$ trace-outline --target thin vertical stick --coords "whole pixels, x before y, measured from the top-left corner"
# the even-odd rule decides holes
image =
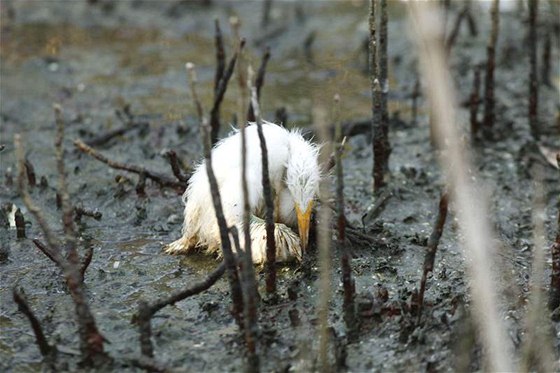
[[[551,38],[550,31],[546,29],[545,38],[542,54],[541,71],[541,81],[545,86],[553,87],[550,78],[551,56],[552,43]]]
[[[325,178],[320,181],[320,199],[318,235],[319,259],[319,294],[317,307],[318,311],[319,333],[319,371],[329,371],[330,367],[328,360],[328,343],[329,339],[328,324],[328,307],[331,296],[331,210],[328,202],[330,199],[330,188]],[[314,107],[314,121],[318,128],[319,138],[322,143],[326,144],[324,151],[320,155],[319,164],[327,164],[329,156],[332,152],[331,148],[330,137],[325,113],[322,108]]]
[[[438,212],[433,229],[428,241],[425,257],[423,268],[423,273],[420,285],[420,288],[418,296],[419,301],[418,308],[418,323],[421,318],[424,299],[424,296],[428,274],[434,271],[433,269],[438,246],[445,225],[448,209],[448,194],[444,192],[440,198]]]
[[[538,42],[537,37],[537,26],[538,4],[538,0],[529,0],[529,36],[528,45],[530,65],[529,78],[529,92],[528,115],[530,131],[534,140],[538,140],[540,135],[538,120],[538,95],[539,85],[537,73],[537,46]]]
[[[373,193],[375,194],[378,190],[384,186],[383,150],[382,110],[382,87],[381,89],[378,59],[376,21],[376,4],[377,0],[370,0],[369,28],[370,36],[370,71],[372,95],[372,142],[373,164],[372,174],[373,180]]]
[[[33,331],[35,335],[35,339],[37,346],[38,346],[42,356],[45,358],[54,358],[57,351],[56,346],[51,346],[48,342],[41,325],[39,321],[31,309],[21,289],[20,290],[16,284],[12,291],[14,301],[18,306],[18,310],[24,314],[28,319],[32,327]]]
[[[243,322],[241,317],[243,310],[243,301],[241,287],[235,258],[231,246],[228,233],[227,224],[223,211],[220,193],[215,175],[213,171],[210,132],[210,126],[207,119],[204,114],[196,89],[197,78],[194,64],[187,62],[186,67],[190,82],[191,93],[199,116],[201,120],[200,124],[201,136],[204,148],[204,154],[206,169],[211,191],[213,204],[220,233],[221,246],[231,291],[232,301],[232,314],[239,327],[243,330]]]
[[[478,65],[474,67],[473,80],[473,88],[471,93],[469,102],[470,114],[470,124],[471,140],[475,142],[479,130],[478,111],[480,99],[480,66]]]
[[[263,55],[261,62],[254,85],[256,89],[256,94],[257,102],[260,103],[261,91],[264,81],[266,71],[266,67],[270,58],[270,49],[271,48],[267,47]],[[256,122],[256,115],[253,108],[252,99],[249,105],[249,109],[247,119],[250,122]]]
[[[560,306],[560,209],[559,207],[557,222],[557,232],[555,241],[551,247],[552,265],[552,269],[550,286],[549,309],[552,311]]]
[[[485,88],[484,125],[485,134],[487,138],[491,133],[491,127],[493,127],[495,119],[495,114],[494,109],[495,105],[494,90],[494,81],[495,59],[496,47],[499,31],[499,0],[493,0],[492,6],[490,11],[492,28],[491,29],[491,33],[487,47],[487,61],[486,65]]]
[[[219,85],[224,75],[226,54],[225,53],[223,39],[219,21],[218,19],[215,19],[215,38],[216,60],[216,68],[214,82],[214,95],[217,95]]]
[[[357,323],[354,306],[355,284],[352,275],[352,271],[350,263],[351,256],[346,241],[346,220],[344,208],[344,180],[342,160],[342,155],[344,148],[340,116],[340,98],[338,94],[334,97],[335,140],[337,144],[337,148],[335,152],[336,164],[336,172],[337,184],[336,189],[337,213],[338,247],[341,252],[341,258],[342,280],[344,292],[343,311],[344,309],[344,318],[348,332],[349,339],[353,341],[357,336]]]
[[[389,85],[388,74],[388,21],[387,0],[381,0],[381,18],[379,38],[379,70],[380,82],[382,90],[381,95],[381,108],[382,112],[381,117],[382,139],[383,144],[382,151],[382,158],[384,174],[389,172],[389,158],[391,151],[389,140],[389,123],[388,100]],[[384,179],[385,183],[385,175],[383,175]]]
[[[421,79],[417,78],[414,85],[413,91],[411,96],[412,100],[412,115],[411,113],[412,119],[412,125],[416,125],[417,124],[418,102],[418,97],[419,99],[421,93],[420,80]]]
[[[478,324],[483,346],[487,354],[488,370],[501,371],[511,371],[511,340],[507,337],[503,323],[498,311],[496,286],[492,280],[491,255],[494,249],[492,233],[487,219],[486,204],[482,199],[473,182],[474,176],[468,171],[473,169],[467,151],[464,147],[455,124],[456,119],[454,91],[451,85],[452,79],[445,61],[445,54],[441,39],[442,32],[441,21],[431,2],[412,2],[409,7],[414,35],[416,39],[421,69],[426,81],[431,83],[425,85],[426,93],[433,109],[436,138],[442,151],[440,155],[440,162],[444,170],[456,207],[457,217],[464,236],[464,248],[468,273],[471,279],[471,289],[475,320]]]
[[[257,87],[252,84],[253,72],[251,67],[249,67],[248,78],[248,84],[251,91],[251,99],[252,105],[251,107],[255,117],[260,144],[262,164],[262,181],[266,212],[265,218],[266,228],[266,242],[267,246],[265,267],[266,279],[266,290],[269,295],[276,294],[276,249],[274,215],[274,203],[272,193],[272,189],[270,181],[268,159],[268,151],[265,137],[263,132],[261,115],[258,97]]]
[[[247,181],[247,138],[246,134],[248,98],[247,80],[246,75],[247,71],[246,58],[242,47],[246,40],[239,38],[239,32],[240,24],[238,18],[232,21],[232,27],[239,42],[238,54],[237,75],[239,88],[238,101],[238,115],[240,127],[241,139],[241,180],[243,196],[243,219],[242,221],[244,241],[243,268],[242,272],[243,280],[243,286],[245,322],[245,340],[248,353],[248,357],[247,372],[260,372],[259,357],[257,353],[258,318],[257,309],[257,291],[254,267],[252,257],[250,226],[251,214]]]

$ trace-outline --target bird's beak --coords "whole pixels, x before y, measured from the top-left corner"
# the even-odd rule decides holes
[[[302,249],[304,250],[307,248],[308,242],[310,224],[311,214],[313,203],[314,202],[310,202],[307,207],[305,211],[302,212],[298,204],[295,206],[298,223],[299,234],[302,244]]]

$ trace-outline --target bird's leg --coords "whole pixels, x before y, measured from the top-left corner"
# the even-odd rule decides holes
[[[281,223],[275,223],[276,258],[277,262],[301,261],[302,257],[302,248],[300,239],[295,232],[287,226]],[[252,216],[250,230],[251,234],[253,263],[258,264],[263,264],[266,259],[266,252],[267,248],[266,237],[266,226],[265,221],[255,216]]]
[[[197,239],[192,237],[189,239],[184,234],[181,238],[169,244],[164,246],[163,249],[165,253],[174,255],[177,254],[187,254],[191,253],[195,251],[197,247]]]

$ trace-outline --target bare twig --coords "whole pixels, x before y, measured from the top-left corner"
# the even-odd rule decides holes
[[[331,231],[331,209],[328,202],[331,195],[329,185],[324,177],[320,183],[320,190],[319,194],[321,203],[319,211],[318,241],[319,255],[319,292],[317,308],[319,327],[318,333],[319,345],[318,363],[319,362],[319,371],[328,371],[330,367],[328,360],[329,331],[328,324],[328,307],[331,296],[331,242],[332,238]],[[315,106],[313,114],[313,120],[317,127],[320,136],[319,140],[324,143],[326,148],[324,152],[321,151],[319,163],[324,164],[328,159],[332,151],[330,141],[331,137],[327,127],[327,122],[325,113],[323,109]]]
[[[342,159],[342,154],[344,149],[340,119],[340,98],[338,94],[334,97],[334,111],[335,109],[334,119],[336,124],[335,139],[337,146],[335,151],[336,163],[336,172],[337,184],[336,188],[337,214],[338,247],[341,252],[341,258],[342,280],[344,292],[344,300],[343,304],[344,314],[344,318],[348,332],[349,340],[354,341],[357,336],[357,323],[354,304],[355,290],[355,285],[352,276],[352,271],[350,263],[351,256],[346,241],[346,220],[344,208],[344,181]]]
[[[494,109],[495,105],[494,84],[495,57],[499,31],[499,0],[493,0],[490,13],[492,27],[490,36],[487,47],[487,60],[486,65],[484,110],[484,129],[486,137],[491,136],[491,127],[493,127],[495,119],[495,114]]]
[[[266,242],[267,246],[265,267],[266,277],[266,290],[269,295],[276,294],[276,251],[274,215],[274,205],[270,180],[268,160],[269,158],[267,146],[262,127],[262,121],[258,99],[257,87],[252,84],[252,69],[249,67],[249,87],[251,91],[251,111],[255,117],[260,144],[262,164],[262,181],[266,212],[265,220],[266,224]]]
[[[93,251],[94,253],[93,247],[90,243],[86,248],[86,252],[84,257],[82,258],[80,268],[80,273],[82,278],[82,282],[85,277],[85,274],[88,268],[91,263],[93,256]]]
[[[249,194],[247,180],[247,142],[246,129],[247,121],[246,119],[249,95],[247,80],[247,64],[245,55],[243,49],[244,39],[239,39],[237,75],[239,89],[238,100],[238,111],[239,127],[241,135],[241,177],[243,201],[243,216],[242,220],[243,234],[243,245],[244,253],[242,256],[243,267],[241,273],[242,274],[243,296],[244,301],[245,339],[248,355],[247,372],[260,372],[259,356],[257,352],[258,319],[257,308],[257,289],[252,254],[250,227],[251,213],[249,199]],[[235,33],[239,38],[239,21],[231,23]]]
[[[438,213],[433,228],[432,232],[428,240],[424,261],[422,278],[420,284],[420,288],[418,296],[418,323],[421,318],[427,279],[429,273],[433,272],[436,253],[446,220],[448,209],[448,197],[447,193],[443,193],[440,199]]]
[[[220,82],[222,79],[224,74],[226,58],[223,39],[219,21],[218,19],[215,19],[215,38],[216,60],[216,69],[214,81],[214,94],[217,94]]]
[[[529,36],[528,45],[530,66],[529,75],[529,90],[528,117],[529,125],[531,134],[534,140],[539,140],[540,134],[538,119],[538,94],[539,86],[537,68],[537,26],[538,4],[538,0],[529,0]]]
[[[558,212],[557,227],[557,232],[555,241],[551,247],[552,265],[552,269],[550,287],[549,309],[554,310],[560,306],[560,207]]]
[[[413,91],[411,95],[412,103],[412,115],[411,113],[412,119],[411,124],[414,125],[418,124],[417,123],[418,105],[418,98],[420,97],[421,93],[420,78],[416,78],[414,86]]]
[[[372,172],[373,182],[373,192],[375,193],[384,186],[383,146],[382,113],[382,96],[380,80],[378,54],[376,22],[376,6],[377,0],[370,0],[369,28],[370,36],[370,71],[372,95],[372,120],[371,129],[373,153],[373,168]]]
[[[231,243],[229,239],[227,225],[223,211],[220,193],[215,175],[212,166],[212,159],[210,133],[210,126],[207,119],[204,115],[198,96],[196,89],[197,79],[194,64],[187,62],[186,67],[190,82],[191,93],[201,121],[200,123],[201,135],[204,147],[204,161],[206,166],[207,176],[209,181],[211,194],[220,234],[221,246],[231,291],[232,301],[232,314],[239,327],[243,329],[243,322],[241,317],[243,310],[243,300],[242,293],[236,261],[231,247]]]
[[[58,257],[61,254],[56,250],[52,251],[49,247],[37,239],[33,239],[32,241],[40,251],[44,254],[52,261],[56,264],[60,263],[63,259]]]
[[[184,190],[187,186],[185,182],[178,181],[166,175],[154,171],[148,170],[142,166],[115,161],[108,158],[86,144],[81,139],[77,139],[73,141],[75,147],[82,152],[89,155],[115,169],[118,169],[134,173],[139,175],[144,174],[148,178],[154,181],[164,187],[169,187]]]
[[[189,176],[184,174],[182,169],[181,162],[178,157],[175,151],[174,150],[170,150],[165,153],[165,157],[169,162],[173,173],[178,180],[185,183],[189,181]]]
[[[56,355],[57,351],[56,347],[49,344],[45,335],[42,327],[39,321],[31,309],[24,295],[22,290],[18,288],[18,284],[12,289],[13,298],[14,302],[18,305],[18,310],[24,314],[28,319],[32,327],[33,331],[35,335],[35,340],[38,347],[42,355],[46,359],[54,359]]]
[[[216,283],[221,278],[225,271],[226,265],[224,261],[213,271],[209,274],[207,278],[200,282],[175,292],[167,297],[156,300],[152,302],[140,301],[138,305],[138,311],[134,316],[132,321],[138,325],[140,334],[141,347],[142,355],[149,357],[153,357],[153,346],[151,340],[152,331],[151,324],[151,318],[160,310],[168,305],[172,305],[187,298],[200,293],[208,289]]]
[[[381,87],[381,126],[382,132],[383,154],[382,158],[384,174],[389,172],[389,159],[391,151],[389,140],[389,123],[388,100],[389,85],[388,72],[388,44],[389,40],[388,35],[388,21],[387,0],[381,0],[381,13],[379,39],[379,79]]]
[[[110,141],[115,138],[123,135],[133,130],[137,129],[141,129],[141,131],[149,126],[149,123],[145,121],[136,121],[130,112],[129,106],[125,106],[123,115],[120,111],[117,111],[117,117],[124,122],[122,126],[95,137],[84,142],[88,145],[92,147],[98,146],[102,146],[106,144]]]
[[[233,73],[239,53],[243,50],[245,44],[244,40],[240,45],[239,52],[234,53],[234,54],[230,60],[226,70],[224,71],[218,84],[215,90],[214,100],[212,108],[210,112],[211,137],[212,145],[213,145],[218,141],[220,125],[220,107],[224,96],[227,89],[228,83]]]
[[[487,370],[504,371],[512,371],[510,353],[512,349],[511,342],[506,336],[504,325],[498,311],[496,288],[492,278],[491,259],[490,255],[494,248],[492,235],[488,221],[485,204],[473,185],[474,176],[468,172],[472,169],[467,151],[461,141],[455,124],[456,118],[454,93],[451,85],[452,79],[446,64],[444,50],[441,40],[442,30],[441,21],[431,2],[412,2],[409,7],[413,29],[413,34],[417,39],[417,47],[421,69],[426,81],[431,83],[424,86],[433,110],[435,134],[439,147],[444,150],[440,153],[440,161],[450,186],[451,194],[457,207],[457,217],[463,232],[465,253],[468,273],[471,279],[470,287],[475,318],[479,326],[481,341],[486,353],[488,363]]]
[[[470,115],[470,122],[471,140],[475,141],[477,137],[479,129],[478,112],[479,105],[480,101],[480,66],[478,65],[474,67],[473,82],[473,88],[470,97],[469,101]]]
[[[545,86],[553,87],[550,77],[551,58],[551,54],[552,44],[550,32],[547,30],[545,34],[545,37],[542,54],[541,69],[541,81]]]
[[[261,62],[254,85],[255,85],[257,102],[260,103],[261,91],[264,81],[266,71],[266,67],[270,58],[270,49],[271,48],[267,47],[263,55]],[[248,110],[247,120],[250,122],[256,122],[256,115],[254,112],[252,101],[249,106],[249,112]]]
[[[449,54],[454,44],[459,33],[462,22],[467,16],[469,12],[470,6],[470,1],[467,1],[464,6],[461,12],[457,16],[454,25],[450,34],[446,42],[446,49],[448,54]]]

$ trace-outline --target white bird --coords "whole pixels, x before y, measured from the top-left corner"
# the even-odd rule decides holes
[[[302,252],[307,247],[311,214],[319,187],[320,171],[318,160],[318,147],[304,139],[298,130],[290,131],[278,125],[264,121],[262,127],[267,146],[270,182],[273,190],[275,229],[277,252],[277,261],[283,262],[295,259],[301,260]],[[165,251],[170,254],[189,253],[201,249],[212,254],[220,254],[221,242],[207,176],[205,163],[201,162],[196,168],[190,179],[182,200],[185,204],[183,234],[181,238],[165,247]],[[228,226],[237,226],[242,247],[244,247],[242,237],[243,197],[241,179],[241,133],[235,129],[232,134],[218,143],[212,150],[212,164],[220,192],[225,218]],[[264,263],[266,256],[266,237],[264,219],[266,209],[263,196],[261,147],[256,124],[246,126],[247,156],[247,169],[246,173],[250,211],[252,215],[250,231],[252,244],[252,257],[254,263]],[[298,228],[299,238],[291,229]]]

